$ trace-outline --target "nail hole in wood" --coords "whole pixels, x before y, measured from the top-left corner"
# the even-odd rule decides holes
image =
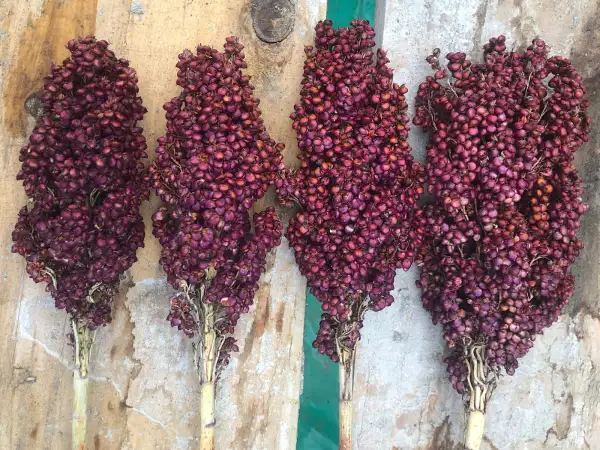
[[[295,7],[291,0],[253,0],[252,3],[251,15],[254,29],[258,37],[262,40],[269,43],[275,43],[280,42],[286,38],[291,32],[293,28],[295,19]]]

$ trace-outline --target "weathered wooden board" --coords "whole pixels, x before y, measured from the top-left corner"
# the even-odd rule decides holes
[[[480,61],[481,47],[490,37],[505,34],[510,45],[527,46],[537,35],[551,44],[555,53],[573,58],[585,78],[592,103],[590,113],[594,124],[590,142],[581,149],[577,164],[584,182],[585,199],[590,205],[579,234],[586,245],[573,271],[577,287],[570,306],[560,320],[536,340],[535,346],[522,361],[514,376],[501,379],[488,410],[483,450],[600,449],[600,304],[599,300],[600,262],[600,191],[599,187],[600,159],[600,50],[600,3],[594,0],[563,1],[559,0],[442,0],[432,1],[378,0],[375,22],[379,41],[388,51],[397,83],[406,83],[409,90],[409,104],[414,106],[414,94],[419,83],[430,71],[424,59],[437,46],[442,53],[462,51]],[[355,449],[434,450],[459,450],[464,423],[462,399],[450,388],[443,360],[445,351],[440,327],[434,326],[420,304],[419,291],[415,288],[416,269],[407,273],[399,272],[396,281],[393,306],[381,312],[367,314],[356,370],[354,427]],[[414,126],[410,143],[420,159],[424,157],[425,135]]]
[[[0,449],[64,449],[69,447],[71,399],[71,348],[66,344],[67,320],[64,313],[56,310],[42,289],[28,281],[20,258],[10,254],[10,235],[17,212],[26,199],[14,176],[18,169],[18,151],[33,124],[38,105],[34,95],[51,60],[60,61],[66,53],[62,45],[71,37],[91,32],[110,41],[119,55],[129,58],[138,71],[142,94],[149,111],[143,123],[150,146],[164,130],[163,103],[176,93],[174,64],[181,49],[201,43],[220,46],[225,36],[241,35],[267,123],[274,137],[287,145],[287,163],[293,162],[294,140],[287,117],[297,95],[303,56],[301,44],[311,42],[313,24],[325,13],[325,0],[297,0],[295,30],[282,44],[264,44],[255,37],[249,13],[249,1],[237,0],[1,0],[0,9],[0,217]],[[114,323],[99,333],[93,357],[89,444],[94,449],[183,449],[195,447],[197,384],[191,367],[190,346],[164,320],[169,289],[157,265],[158,248],[148,229],[148,239],[116,302]],[[578,159],[590,208],[580,232],[586,246],[576,269],[578,289],[567,314],[539,340],[514,377],[504,377],[491,405],[483,449],[600,449],[600,284],[599,159],[600,132],[596,131]],[[432,325],[420,305],[412,271],[397,277],[394,306],[378,314],[368,313],[357,368],[354,426],[355,449],[458,449],[462,425],[462,402],[448,385],[442,362],[443,348],[440,330]],[[547,39],[559,54],[572,56],[581,67],[593,99],[592,118],[600,124],[599,70],[600,6],[596,0],[455,1],[419,2],[380,0],[376,22],[379,40],[389,51],[398,82],[406,82],[411,92],[427,69],[422,57],[434,47],[474,52],[489,35],[502,33],[522,43],[538,35]],[[225,373],[219,394],[219,449],[294,449],[301,363],[304,286],[285,242],[272,258],[253,312],[238,328],[242,349]],[[416,129],[411,137],[414,150],[422,155],[424,140]],[[148,223],[154,203],[143,206]]]
[[[221,47],[227,35],[241,36],[266,123],[274,139],[286,143],[286,162],[293,162],[296,147],[288,116],[297,97],[304,55],[302,46],[311,41],[314,24],[325,15],[325,0],[297,0],[294,30],[282,43],[268,44],[256,38],[252,25],[249,0],[179,0],[4,0],[0,1],[0,217],[0,441],[0,449],[65,449],[70,447],[72,348],[67,345],[68,321],[65,312],[55,310],[51,299],[27,278],[22,259],[10,253],[11,233],[18,210],[27,200],[15,176],[19,168],[18,153],[34,123],[34,116],[40,103],[34,98],[52,61],[60,62],[67,55],[63,45],[73,37],[90,33],[109,41],[117,54],[129,59],[139,75],[141,94],[148,109],[143,125],[150,149],[166,125],[162,105],[177,93],[175,64],[179,53],[200,43]],[[132,268],[116,302],[113,324],[98,332],[91,369],[90,416],[88,423],[89,449],[179,449],[196,448],[198,389],[192,366],[190,344],[166,323],[168,287],[157,263],[159,248],[149,229],[151,211],[156,207],[156,199],[142,207],[147,227],[146,247],[137,253],[139,260]],[[300,389],[305,291],[305,283],[294,265],[292,256],[285,241],[271,258],[253,311],[238,325],[240,351],[223,375],[218,396],[217,449],[295,449],[298,399]]]

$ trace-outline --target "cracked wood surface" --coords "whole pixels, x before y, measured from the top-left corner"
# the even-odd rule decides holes
[[[0,450],[69,449],[73,349],[67,344],[68,322],[65,312],[56,310],[43,288],[29,281],[21,257],[10,253],[11,236],[18,209],[27,202],[21,184],[14,179],[19,167],[18,153],[34,123],[40,104],[35,95],[52,61],[61,62],[67,53],[64,44],[73,37],[90,33],[109,41],[117,55],[127,58],[138,72],[140,91],[148,111],[142,125],[151,151],[165,127],[163,104],[177,93],[175,64],[179,53],[200,43],[221,47],[227,35],[240,35],[266,123],[273,138],[286,144],[286,163],[293,163],[297,146],[288,117],[296,100],[304,56],[303,45],[311,41],[314,25],[325,13],[325,0],[297,0],[294,31],[279,44],[263,44],[253,33],[248,1],[132,0],[3,0],[0,4],[0,167],[0,333]],[[147,235],[145,248],[138,251],[138,262],[131,268],[115,303],[113,324],[98,331],[91,364],[88,433],[89,449],[191,449],[197,447],[199,388],[192,366],[191,344],[166,322],[170,290],[158,265],[159,248],[149,229],[151,211],[157,207],[155,199],[143,206]],[[237,325],[240,350],[223,374],[217,397],[217,450],[294,449],[301,375],[305,283],[296,268],[285,240],[270,258],[256,300],[256,307]],[[271,196],[262,203],[273,203]]]
[[[552,45],[552,52],[574,59],[585,79],[592,105],[589,111],[594,125],[589,141],[580,151],[576,162],[584,182],[585,200],[590,206],[579,232],[585,246],[573,271],[576,278],[576,291],[562,318],[537,339],[534,348],[521,361],[515,375],[502,377],[488,409],[482,450],[594,450],[600,448],[600,250],[600,157],[600,3],[596,0],[443,0],[433,1],[379,0],[375,23],[379,41],[388,52],[397,83],[407,83],[409,106],[414,106],[414,94],[420,80],[431,72],[424,59],[437,46],[443,53],[462,51],[481,62],[481,47],[490,37],[505,33],[509,45],[526,46],[538,35]],[[462,400],[450,387],[443,362],[444,350],[441,327],[433,326],[428,315],[420,305],[419,292],[414,286],[416,270],[396,276],[394,305],[380,313],[367,313],[356,369],[354,423],[355,449],[430,450],[459,450],[464,421]],[[425,149],[425,135],[415,127],[410,137],[412,148],[422,161]]]

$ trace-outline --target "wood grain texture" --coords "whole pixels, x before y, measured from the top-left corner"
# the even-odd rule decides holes
[[[297,148],[288,117],[297,98],[304,56],[302,46],[311,41],[314,24],[325,15],[325,0],[297,0],[295,29],[281,44],[266,44],[254,37],[248,1],[131,0],[5,0],[0,3],[0,189],[0,335],[0,449],[68,449],[70,444],[73,350],[67,343],[68,321],[64,312],[56,310],[43,288],[28,280],[21,257],[10,254],[11,234],[18,210],[27,200],[15,176],[19,168],[18,153],[35,121],[36,108],[35,95],[52,60],[59,62],[66,56],[65,43],[72,37],[94,32],[98,38],[107,39],[118,55],[129,59],[138,73],[141,93],[148,111],[142,125],[151,150],[165,127],[163,104],[179,92],[175,84],[177,55],[185,48],[193,49],[200,43],[221,47],[226,36],[239,35],[246,47],[247,60],[266,123],[275,140],[286,143],[286,162],[292,162]],[[192,449],[197,447],[199,388],[192,366],[191,344],[165,322],[171,290],[158,266],[159,248],[151,234],[150,215],[157,205],[155,197],[143,206],[147,237],[115,303],[112,325],[98,331],[91,362],[87,447],[96,450],[121,449]],[[294,264],[292,255],[285,241],[270,258],[253,310],[237,326],[240,350],[222,376],[217,395],[217,450],[295,449],[301,370],[305,283]],[[259,207],[272,201],[272,194]]]
[[[25,101],[42,87],[42,79],[48,72],[48,61],[60,63],[68,53],[64,47],[67,41],[75,36],[83,36],[94,33],[96,17],[96,0],[65,0],[63,1],[49,1],[29,10],[23,32],[18,40],[15,58],[11,63],[6,87],[3,92],[4,112],[4,126],[7,132],[24,136],[28,123],[27,116],[28,112],[24,107]],[[19,24],[15,21],[10,38],[13,39],[13,33]],[[27,7],[28,2],[20,2],[20,8]],[[30,2],[29,6],[33,7],[35,2]]]
[[[531,351],[521,360],[514,376],[502,376],[487,411],[481,450],[584,450],[600,448],[600,309],[598,305],[600,286],[600,193],[600,49],[597,44],[600,34],[600,3],[594,0],[518,0],[514,1],[460,0],[440,0],[433,2],[401,0],[379,0],[375,22],[380,44],[387,49],[396,82],[407,84],[409,108],[414,107],[414,96],[419,84],[431,71],[424,59],[437,46],[444,55],[449,52],[466,52],[469,59],[482,61],[482,45],[491,37],[505,34],[509,46],[525,47],[537,36],[552,45],[552,53],[572,58],[581,70],[592,104],[588,111],[593,123],[590,141],[579,150],[576,163],[584,184],[585,201],[591,205],[578,232],[585,246],[573,270],[576,281],[576,290],[560,320],[538,336]],[[354,449],[433,450],[457,450],[461,448],[464,420],[463,399],[451,388],[443,359],[446,353],[441,327],[432,325],[430,316],[421,306],[420,292],[415,286],[417,273],[415,267],[407,273],[400,272],[396,275],[393,305],[384,311],[367,313],[356,368],[354,423]],[[423,160],[427,136],[415,127],[409,139],[414,153]]]

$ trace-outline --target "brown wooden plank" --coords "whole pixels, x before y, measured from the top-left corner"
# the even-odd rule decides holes
[[[63,311],[57,311],[41,287],[27,279],[21,258],[10,253],[11,234],[18,210],[26,200],[20,185],[14,178],[18,169],[18,152],[34,122],[23,105],[39,88],[51,61],[61,61],[65,55],[64,44],[72,37],[95,31],[98,38],[107,39],[116,53],[129,59],[139,75],[141,94],[149,111],[142,124],[151,149],[165,128],[163,104],[179,91],[175,84],[177,55],[185,48],[193,49],[200,43],[221,47],[225,37],[236,33],[245,43],[249,67],[269,130],[276,140],[286,143],[286,160],[293,161],[296,147],[288,116],[297,98],[304,54],[301,47],[311,41],[314,23],[325,14],[325,0],[298,0],[295,26],[291,34],[280,44],[265,44],[254,35],[247,1],[233,0],[225,2],[178,0],[53,0],[24,2],[9,0],[0,5],[0,117],[0,159],[2,163],[0,209],[0,315],[0,400],[10,407],[0,409],[0,449],[67,449],[70,445],[72,347],[67,345],[68,321]],[[156,198],[142,207],[147,231],[146,247],[138,252],[139,261],[134,265],[116,303],[113,324],[98,332],[92,358],[87,446],[94,449],[184,449],[196,447],[198,389],[191,359],[191,345],[165,321],[169,288],[158,265],[159,247],[151,235],[150,216],[156,205]],[[217,449],[295,449],[298,397],[300,388],[305,284],[294,265],[291,253],[285,243],[269,259],[269,269],[262,282],[255,309],[238,325],[240,351],[223,375],[218,400]]]
[[[18,210],[25,204],[26,199],[21,187],[14,178],[19,167],[18,156],[26,132],[33,124],[39,103],[34,96],[42,84],[42,76],[49,71],[50,60],[60,61],[68,54],[64,46],[73,35],[93,33],[95,27],[96,1],[76,0],[37,2],[24,2],[9,0],[0,4],[0,124],[0,164],[3,169],[0,175],[0,305],[0,353],[2,357],[0,368],[0,398],[4,406],[0,412],[0,449],[63,448],[62,442],[69,442],[70,425],[62,419],[70,415],[70,374],[63,365],[45,351],[44,346],[37,344],[35,331],[23,339],[21,324],[18,320],[23,304],[22,299],[28,289],[37,289],[27,280],[22,259],[10,253],[11,235]],[[60,333],[65,318],[61,316],[59,321],[47,325]],[[35,295],[45,295],[37,290]]]

